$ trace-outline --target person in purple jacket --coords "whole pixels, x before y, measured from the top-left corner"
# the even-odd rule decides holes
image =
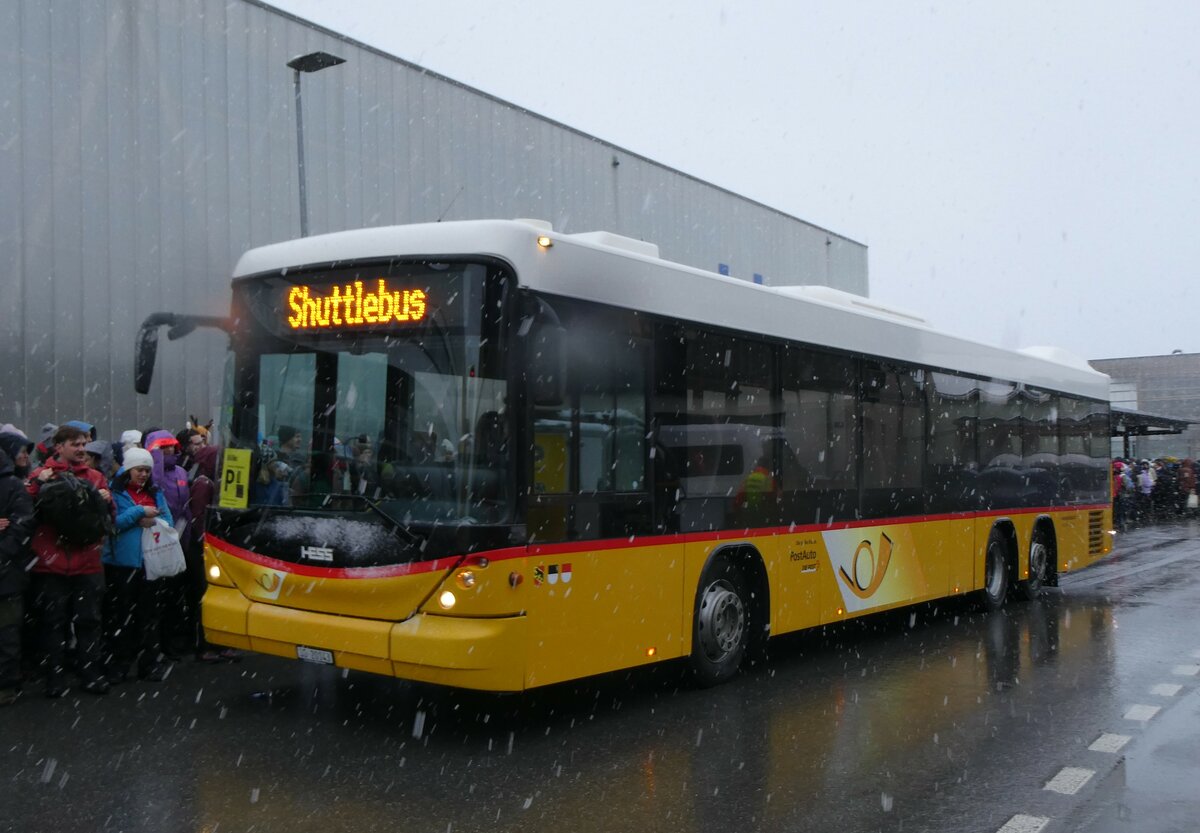
[[[188,541],[191,534],[190,485],[189,472],[179,464],[183,460],[177,438],[169,430],[153,430],[146,433],[143,443],[144,448],[149,451],[154,461],[153,481],[163,493],[175,527],[179,531],[181,541]],[[160,579],[165,585],[163,615],[161,621],[162,648],[169,658],[178,659],[193,650],[190,638],[187,573]]]

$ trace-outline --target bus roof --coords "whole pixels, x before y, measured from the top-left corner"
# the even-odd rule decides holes
[[[552,231],[548,223],[526,220],[480,220],[370,228],[316,236],[255,248],[241,257],[234,271],[234,279],[394,257],[444,258],[488,256],[511,264],[522,286],[538,291],[743,331],[815,344],[851,352],[1010,381],[1107,401],[1109,378],[1061,349],[1040,347],[1014,351],[939,332],[911,314],[884,308],[867,299],[823,287],[764,286],[659,259],[654,245],[606,233],[565,234]],[[547,237],[551,246],[540,246],[537,238]]]

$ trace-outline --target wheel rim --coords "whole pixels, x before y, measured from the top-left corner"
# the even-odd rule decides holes
[[[1004,582],[1003,565],[1003,558],[999,550],[999,545],[994,544],[988,549],[987,572],[985,584],[986,591],[991,598],[998,599],[1002,591]]]
[[[1033,543],[1030,552],[1030,575],[1029,580],[1031,585],[1038,588],[1043,583],[1046,573],[1048,561],[1048,549],[1042,542],[1038,541]]]
[[[720,662],[733,654],[742,642],[746,626],[745,608],[742,599],[730,583],[724,579],[711,583],[702,597],[699,617],[699,638],[705,654],[711,661]]]

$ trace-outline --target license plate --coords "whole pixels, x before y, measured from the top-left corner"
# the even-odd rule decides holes
[[[334,664],[334,654],[330,651],[303,646],[297,646],[296,652],[298,659],[312,663],[330,665]]]

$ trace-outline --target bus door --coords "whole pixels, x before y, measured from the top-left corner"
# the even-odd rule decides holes
[[[565,331],[566,378],[561,402],[531,401],[528,411],[531,453],[528,476],[531,488],[527,504],[530,563],[536,590],[529,610],[533,634],[528,661],[530,686],[634,665],[678,652],[679,581],[677,560],[660,540],[649,538],[655,531],[650,497],[646,402],[646,369],[650,343],[636,334],[637,322],[622,320],[633,314],[577,310],[558,300],[554,303]]]

